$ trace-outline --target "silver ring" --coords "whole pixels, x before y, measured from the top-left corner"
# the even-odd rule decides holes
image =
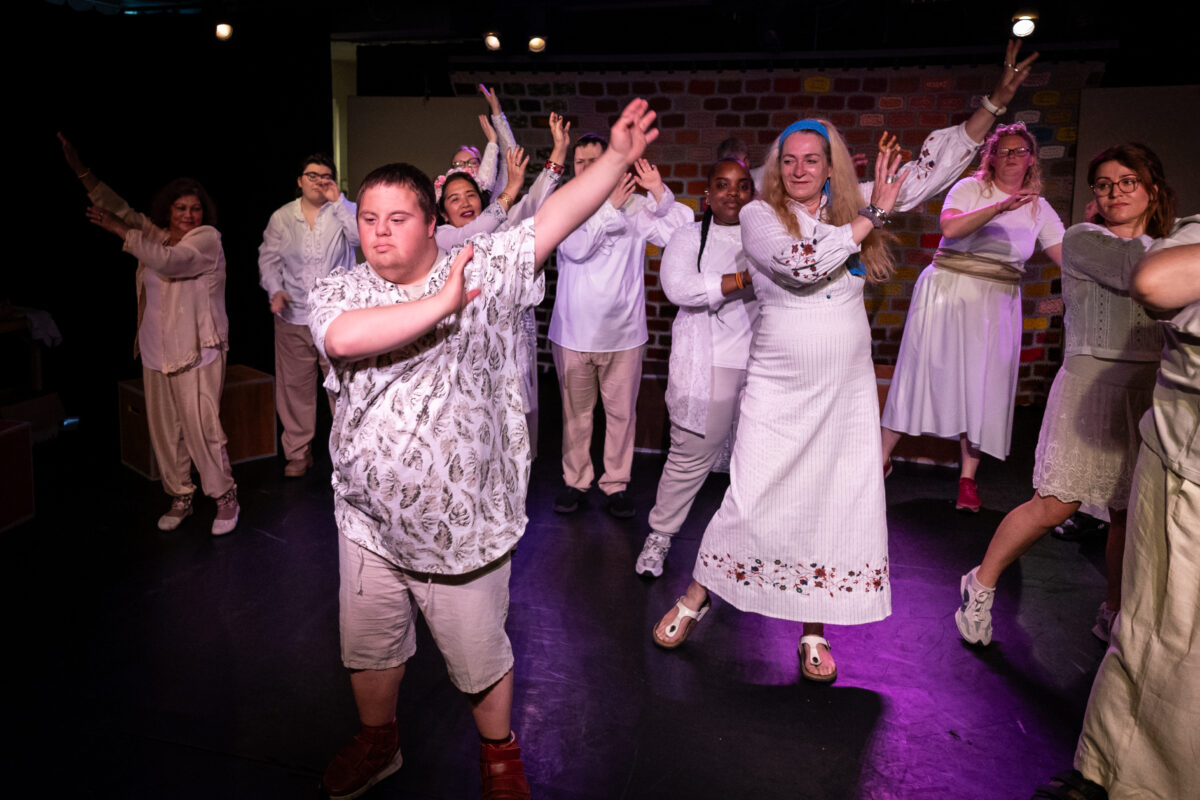
[[[885,179],[885,183],[890,184],[897,182],[898,179],[896,175],[888,175]]]

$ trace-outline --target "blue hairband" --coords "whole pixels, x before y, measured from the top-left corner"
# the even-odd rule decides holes
[[[813,120],[800,120],[786,127],[780,136],[779,141],[780,156],[782,154],[783,144],[790,135],[799,132],[811,132],[819,134],[828,142],[829,136],[826,127],[820,122]],[[860,277],[865,276],[865,270],[859,257],[856,253],[848,259],[845,265],[850,273]],[[826,195],[830,195],[830,182],[827,178],[822,190]]]
[[[779,153],[782,157],[783,146],[788,137],[797,132],[811,132],[819,134],[828,142],[829,138],[828,132],[825,126],[819,121],[805,119],[793,123],[784,129],[779,138]],[[822,188],[822,192],[828,196],[830,193],[830,182],[827,178]]]

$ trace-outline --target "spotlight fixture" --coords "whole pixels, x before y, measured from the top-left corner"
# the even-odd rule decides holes
[[[1021,38],[1027,37],[1034,32],[1038,19],[1038,15],[1036,11],[1028,10],[1020,10],[1013,15],[1012,20],[1012,32],[1014,36]]]
[[[484,37],[484,43],[486,48],[491,51],[498,51],[501,47],[501,41],[498,32],[491,31],[485,34]]]
[[[537,53],[543,52],[545,49],[547,44],[545,38],[540,36],[530,36],[528,43],[528,48],[530,52]]]
[[[227,23],[220,23],[216,25],[215,36],[222,41],[227,41],[233,36],[233,29],[231,25]]]

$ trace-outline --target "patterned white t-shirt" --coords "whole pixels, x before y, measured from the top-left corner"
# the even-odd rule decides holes
[[[524,508],[530,469],[530,444],[520,393],[515,337],[524,313],[543,299],[545,279],[535,267],[533,220],[507,232],[473,238],[474,256],[466,270],[467,285],[482,293],[459,314],[450,316],[416,342],[386,354],[353,361],[334,359],[325,386],[338,397],[330,439],[336,519],[341,535],[406,570],[442,574],[464,574],[486,566],[509,552],[523,533],[527,520]],[[436,294],[444,284],[456,250],[441,254],[421,288],[399,286],[381,278],[367,263],[336,272],[317,283],[310,295],[310,325],[316,346],[325,355],[325,336],[330,324],[344,311],[413,301]]]

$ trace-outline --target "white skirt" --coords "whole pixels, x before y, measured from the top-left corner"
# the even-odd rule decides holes
[[[860,298],[852,302],[799,308],[763,307],[754,336],[732,459],[730,488],[704,535],[693,574],[698,582],[737,608],[787,620],[849,624],[877,621],[891,614],[884,487],[879,461],[878,397],[872,365],[870,331]]]
[[[1009,453],[1018,374],[1022,327],[1020,285],[986,280],[930,266],[921,273],[915,287],[895,370],[881,422],[888,429],[912,435],[928,434],[956,439],[965,432],[970,443],[982,451],[1003,461]]]

